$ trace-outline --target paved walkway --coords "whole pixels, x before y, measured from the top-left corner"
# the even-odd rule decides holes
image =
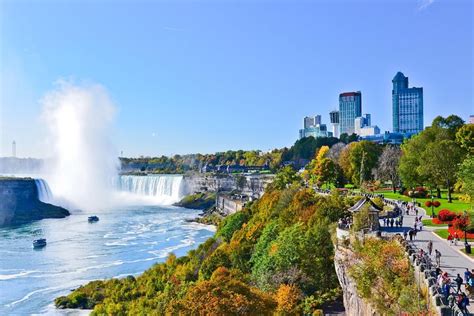
[[[463,248],[464,240],[459,241],[457,246],[452,246],[445,240],[440,238],[431,231],[433,228],[428,228],[424,226],[422,231],[418,231],[416,238],[413,242],[418,248],[423,248],[423,250],[427,251],[427,245],[429,240],[433,241],[432,262],[436,262],[434,257],[435,249],[441,252],[441,266],[440,268],[448,273],[453,282],[459,272],[464,281],[464,272],[467,267],[470,270],[474,269],[474,261],[460,253],[457,249]],[[407,231],[414,227],[415,215],[404,215],[403,222],[403,227],[397,228],[385,227],[381,226],[381,231],[388,233],[399,233],[403,234],[403,231]],[[474,300],[470,299],[469,313],[474,314]],[[431,218],[425,214],[423,209],[419,207],[419,216],[422,215],[424,219]],[[383,225],[383,221],[381,221],[381,225]]]

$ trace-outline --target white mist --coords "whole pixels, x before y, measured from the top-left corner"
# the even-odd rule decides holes
[[[48,142],[53,150],[51,163],[48,167],[48,181],[55,197],[62,201],[66,201],[68,207],[78,208],[85,211],[93,211],[109,207],[113,196],[113,178],[117,176],[119,164],[117,152],[109,139],[109,135],[115,113],[115,107],[106,90],[101,85],[76,85],[66,82],[60,82],[56,89],[46,94],[42,101],[43,107],[43,118],[47,125],[49,133]]]

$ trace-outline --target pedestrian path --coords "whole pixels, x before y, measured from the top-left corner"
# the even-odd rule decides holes
[[[441,239],[433,232],[425,227],[423,227],[423,230],[418,232],[413,242],[417,247],[427,251],[428,242],[431,240],[433,244],[433,249],[431,258],[433,262],[436,262],[434,257],[435,249],[441,252],[441,264],[440,268],[448,273],[452,281],[455,279],[458,273],[464,278],[464,272],[467,267],[470,270],[474,269],[474,262],[462,254],[457,250],[463,245],[463,241],[459,242],[457,246],[452,246],[445,240]],[[415,215],[404,215],[403,220],[403,226],[398,228],[386,227],[381,227],[382,232],[393,234],[399,233],[403,235],[403,232],[412,229],[415,223]],[[474,300],[470,299],[470,304],[468,308],[471,314],[474,314]],[[418,217],[422,215],[424,219],[429,218],[424,212],[423,208],[419,208],[419,212]]]

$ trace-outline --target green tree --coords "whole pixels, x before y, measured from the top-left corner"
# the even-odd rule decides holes
[[[462,163],[458,172],[458,175],[459,179],[462,183],[462,191],[470,197],[470,201],[474,201],[474,156],[470,155],[462,162]]]
[[[459,128],[456,134],[456,142],[465,150],[469,153],[469,154],[474,155],[474,124],[466,124]]]
[[[291,166],[286,166],[280,170],[276,175],[273,181],[270,186],[270,188],[281,190],[286,188],[290,186],[292,184],[301,182],[301,178]]]
[[[360,186],[363,182],[372,179],[372,171],[377,165],[381,150],[379,145],[369,141],[361,141],[356,143],[351,149],[349,157],[350,164],[353,171],[352,176],[352,183],[356,184]]]
[[[463,152],[459,145],[451,140],[443,140],[438,142],[433,142],[427,145],[426,149],[423,154],[424,162],[420,167],[421,173],[425,175],[426,178],[431,178],[433,182],[441,186],[445,186],[447,188],[448,202],[451,203],[452,199],[451,193],[456,180],[456,175],[463,157]]]

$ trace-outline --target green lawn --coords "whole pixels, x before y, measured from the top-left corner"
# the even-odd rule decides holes
[[[447,227],[447,224],[436,224],[432,223],[432,220],[430,219],[423,219],[422,222],[424,226],[439,227]]]
[[[435,215],[439,211],[443,209],[447,209],[456,212],[461,212],[465,210],[472,214],[474,214],[473,206],[471,204],[463,202],[457,199],[457,195],[453,193],[453,199],[452,203],[448,203],[446,196],[446,192],[442,192],[443,198],[439,199],[435,198],[434,200],[441,202],[441,206],[435,209]],[[377,191],[374,193],[380,194],[384,194],[385,198],[401,200],[411,202],[413,199],[407,196],[398,193],[394,193],[390,191]],[[431,213],[431,208],[424,207],[424,203],[429,200],[430,202],[432,198],[417,198],[416,201],[421,203],[422,207],[426,210],[428,215],[432,214]]]

